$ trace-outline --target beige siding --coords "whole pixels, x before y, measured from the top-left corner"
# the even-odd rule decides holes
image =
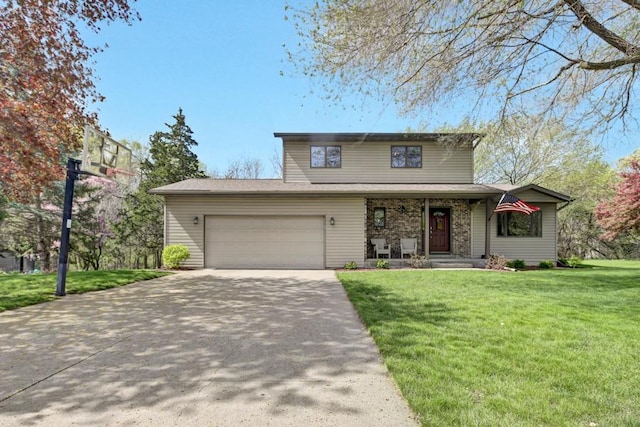
[[[526,202],[535,206],[538,206],[539,203],[557,203],[558,199],[537,191],[531,190],[515,194],[518,198]]]
[[[304,142],[284,142],[284,178],[286,182],[337,183],[473,183],[473,152],[470,147],[454,149],[449,149],[436,143],[401,142],[395,143],[390,142],[336,143],[318,141],[312,144]],[[310,145],[341,145],[341,168],[310,168],[310,149]],[[391,145],[422,145],[422,168],[391,168]]]
[[[365,219],[365,203],[362,197],[338,198],[249,197],[245,196],[182,196],[166,195],[167,244],[185,244],[190,248],[191,256],[185,263],[186,267],[199,268],[204,267],[205,245],[205,216],[214,215],[245,215],[254,216],[258,215],[279,216],[285,215],[296,216],[325,216],[325,224],[326,268],[342,267],[346,262],[354,261],[361,265],[364,261]],[[199,224],[193,225],[193,216],[199,216]],[[329,225],[330,217],[335,218],[335,225]]]
[[[491,222],[491,253],[502,255],[510,259],[523,259],[529,265],[536,265],[543,260],[557,260],[557,254],[556,205],[552,203],[537,203],[536,206],[540,207],[542,212],[542,237],[497,237],[497,215],[492,215]],[[529,202],[525,195],[517,194],[523,200]]]
[[[486,203],[480,203],[475,205],[474,205],[471,211],[472,219],[472,241],[471,243],[472,257],[477,258],[481,257],[485,252],[486,221]]]

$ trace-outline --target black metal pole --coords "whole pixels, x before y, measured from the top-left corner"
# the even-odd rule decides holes
[[[67,165],[67,172],[62,219],[62,226],[60,244],[60,251],[56,291],[55,296],[62,296],[66,295],[66,280],[68,264],[69,238],[70,240],[72,208],[75,182],[79,176],[81,160],[69,158]]]

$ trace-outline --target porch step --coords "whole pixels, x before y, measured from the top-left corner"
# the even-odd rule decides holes
[[[431,264],[431,268],[457,269],[468,268],[474,268],[474,264],[470,263],[460,262],[432,262]]]

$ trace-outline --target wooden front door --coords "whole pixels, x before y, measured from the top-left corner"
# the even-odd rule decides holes
[[[445,252],[450,252],[450,208],[429,208],[429,249],[430,253]]]

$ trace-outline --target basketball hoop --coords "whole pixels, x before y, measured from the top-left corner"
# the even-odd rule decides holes
[[[134,182],[133,177],[137,176],[133,169],[131,149],[102,132],[88,125],[85,128],[81,169],[86,173],[110,179],[126,187],[131,187]]]

